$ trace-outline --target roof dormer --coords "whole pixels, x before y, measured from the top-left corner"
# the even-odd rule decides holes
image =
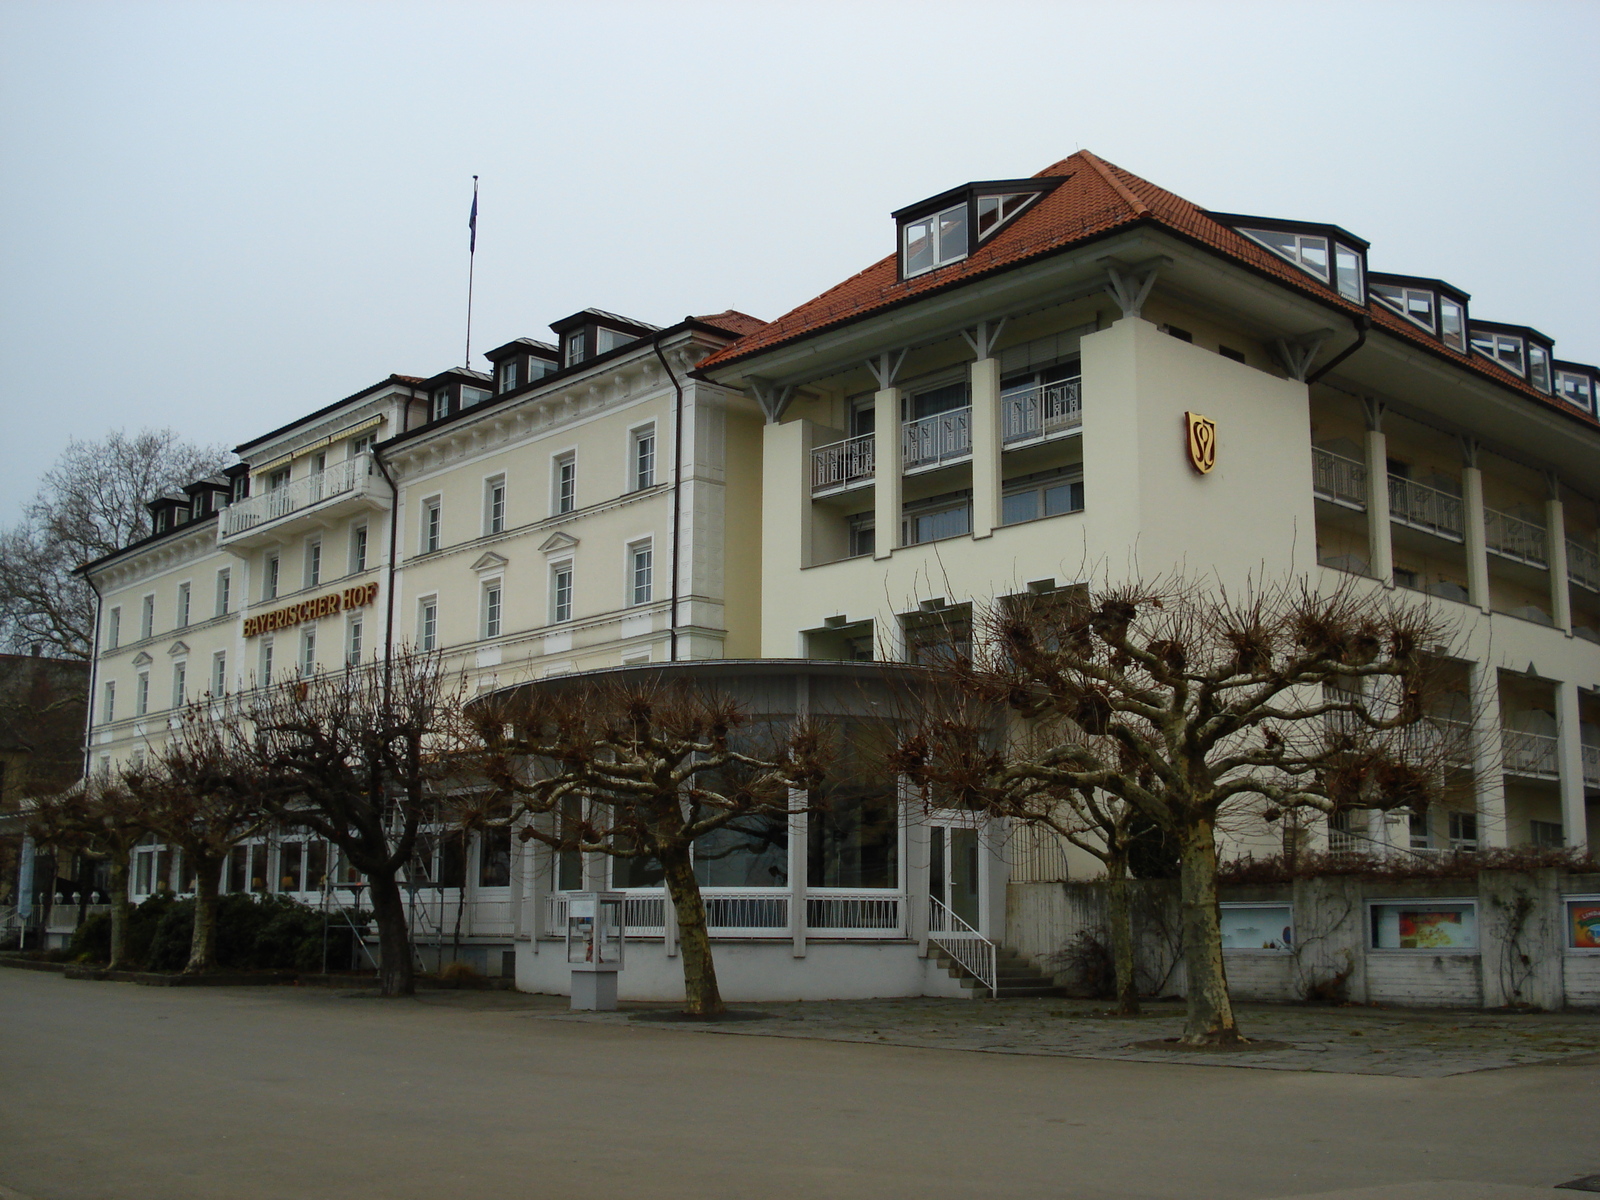
[[[1229,226],[1322,283],[1331,287],[1348,300],[1364,306],[1367,302],[1365,282],[1368,242],[1335,225],[1285,220],[1236,214],[1211,213],[1212,218]]]
[[[421,389],[427,397],[429,422],[438,421],[484,402],[492,397],[492,377],[484,373],[463,368],[454,368],[422,382]]]
[[[1471,349],[1532,384],[1537,389],[1547,394],[1552,393],[1553,340],[1530,327],[1474,320],[1468,324]]]
[[[485,356],[493,365],[494,391],[498,394],[512,391],[559,369],[560,358],[558,346],[528,338],[519,338],[487,352]]]
[[[220,476],[211,476],[193,482],[185,486],[184,491],[189,498],[190,520],[196,520],[214,513],[227,506],[232,490],[232,484],[227,478]]]
[[[1584,364],[1558,361],[1554,363],[1555,373],[1555,394],[1565,402],[1582,411],[1592,413],[1596,412],[1596,404],[1600,399],[1600,368]]]
[[[908,279],[967,258],[975,248],[1007,226],[1042,197],[1064,181],[1064,177],[972,182],[892,213],[897,224],[900,279]]]
[[[1466,353],[1469,294],[1437,279],[1372,272],[1368,277],[1369,291],[1373,300],[1402,316],[1458,352]]]
[[[552,323],[550,327],[560,338],[560,365],[565,369],[596,358],[660,331],[658,327],[593,308],[589,308]]]
[[[188,497],[177,493],[167,493],[147,503],[147,508],[151,515],[153,532],[158,534],[168,532],[189,520],[190,509]]]

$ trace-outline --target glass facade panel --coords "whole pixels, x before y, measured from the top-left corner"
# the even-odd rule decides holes
[[[509,825],[487,829],[481,836],[478,879],[478,887],[508,887],[511,880],[512,832]]]
[[[894,734],[887,723],[852,720],[841,722],[839,755],[831,784],[812,796],[812,803],[821,808],[808,816],[808,887],[893,888],[898,886],[899,827],[896,782],[877,765]]]
[[[702,886],[751,887],[785,887],[788,881],[788,850],[789,842],[787,820],[782,817],[752,814],[699,839],[694,846],[694,862],[696,878]]]

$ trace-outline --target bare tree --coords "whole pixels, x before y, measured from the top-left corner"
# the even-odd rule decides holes
[[[115,430],[99,441],[71,440],[55,464],[46,471],[34,499],[25,507],[23,520],[0,531],[0,643],[19,650],[42,645],[63,657],[85,659],[92,653],[95,614],[92,591],[73,569],[145,537],[152,531],[146,504],[164,493],[221,470],[229,456],[222,446],[193,446],[171,430],[145,430],[131,436]]]
[[[142,800],[117,780],[97,773],[59,792],[36,799],[27,820],[29,833],[37,843],[62,851],[108,860],[111,919],[110,968],[128,968],[126,937],[130,911],[129,866],[134,849],[151,831]]]
[[[181,851],[195,879],[195,907],[191,951],[184,973],[202,973],[216,968],[216,928],[221,875],[235,846],[266,828],[271,819],[267,804],[270,792],[242,734],[244,726],[236,700],[209,697],[187,704],[166,745],[152,752],[142,765],[126,767],[122,777],[126,789],[142,803],[143,816],[151,829]]]
[[[755,722],[733,699],[712,692],[655,680],[641,684],[598,682],[560,688],[530,686],[469,706],[479,751],[477,768],[495,796],[513,800],[523,836],[562,852],[600,854],[657,866],[676,912],[688,1014],[713,1017],[725,1011],[715,973],[706,910],[695,868],[695,850],[715,854],[708,843],[717,831],[734,830],[758,839],[767,823],[786,822],[793,803],[803,809],[822,780],[826,757],[823,741],[806,721],[784,728]]]
[[[381,992],[388,997],[414,993],[413,946],[398,878],[412,860],[420,826],[433,815],[439,793],[459,766],[455,731],[463,694],[461,681],[447,679],[438,655],[400,652],[388,660],[262,688],[247,698],[241,712],[250,729],[254,770],[261,776],[270,808],[282,823],[303,827],[334,844],[367,882],[379,933]]]
[[[977,734],[926,722],[902,743],[899,766],[917,777],[962,791],[968,804],[994,812],[1045,821],[1044,810],[1061,803],[1083,824],[1117,824],[1115,807],[1096,815],[1088,800],[1141,812],[1179,846],[1183,943],[1188,980],[1185,1045],[1241,1042],[1227,990],[1217,906],[1217,830],[1224,821],[1273,820],[1304,808],[1330,815],[1355,809],[1421,808],[1444,795],[1449,763],[1461,759],[1446,728],[1423,723],[1443,685],[1439,661],[1451,632],[1429,609],[1349,584],[1324,595],[1295,582],[1253,590],[1241,598],[1168,580],[1000,602],[987,609],[976,657],[949,669],[951,685],[974,704],[997,706],[1032,727],[1033,738],[1014,737],[979,754]]]

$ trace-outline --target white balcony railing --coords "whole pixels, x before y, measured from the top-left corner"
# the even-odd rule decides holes
[[[1081,378],[1072,378],[1003,394],[1002,399],[1002,438],[1005,445],[1063,435],[1080,429],[1082,425]]]
[[[1492,509],[1486,508],[1484,512],[1487,550],[1506,558],[1547,569],[1547,532],[1545,526]]]
[[[222,537],[235,536],[257,526],[292,514],[354,490],[366,483],[369,467],[369,455],[363,454],[267,492],[238,501],[222,512]]]
[[[1569,580],[1593,592],[1600,592],[1600,555],[1593,549],[1569,538],[1566,542]]]
[[[814,448],[812,454],[811,487],[813,493],[845,488],[872,480],[875,468],[875,439],[873,434],[865,434]]]
[[[1585,785],[1591,787],[1600,788],[1600,746],[1585,744],[1581,746],[1582,774]]]
[[[916,420],[904,422],[902,426],[902,455],[904,469],[924,467],[969,456],[971,452],[971,408],[963,407]]]
[[[1350,507],[1365,510],[1367,501],[1366,493],[1367,471],[1364,463],[1315,447],[1313,453],[1315,494],[1325,499]]]
[[[1551,779],[1559,778],[1559,743],[1555,736],[1505,728],[1502,732],[1504,768],[1507,773]]]
[[[1461,540],[1464,534],[1464,512],[1462,498],[1441,490],[1392,474],[1388,478],[1390,520],[1455,540]]]
[[[807,931],[818,936],[891,939],[905,936],[903,917],[903,897],[893,892],[808,889],[805,906]],[[762,889],[702,888],[710,932],[717,937],[781,937],[790,935],[791,893]],[[664,893],[627,893],[623,908],[628,937],[663,938],[670,910]],[[567,895],[555,892],[545,897],[544,929],[547,936],[564,936]]]

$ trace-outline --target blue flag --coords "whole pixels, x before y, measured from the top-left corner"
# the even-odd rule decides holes
[[[476,231],[478,212],[478,197],[477,186],[475,177],[474,195],[469,218],[469,253],[475,253]]]

